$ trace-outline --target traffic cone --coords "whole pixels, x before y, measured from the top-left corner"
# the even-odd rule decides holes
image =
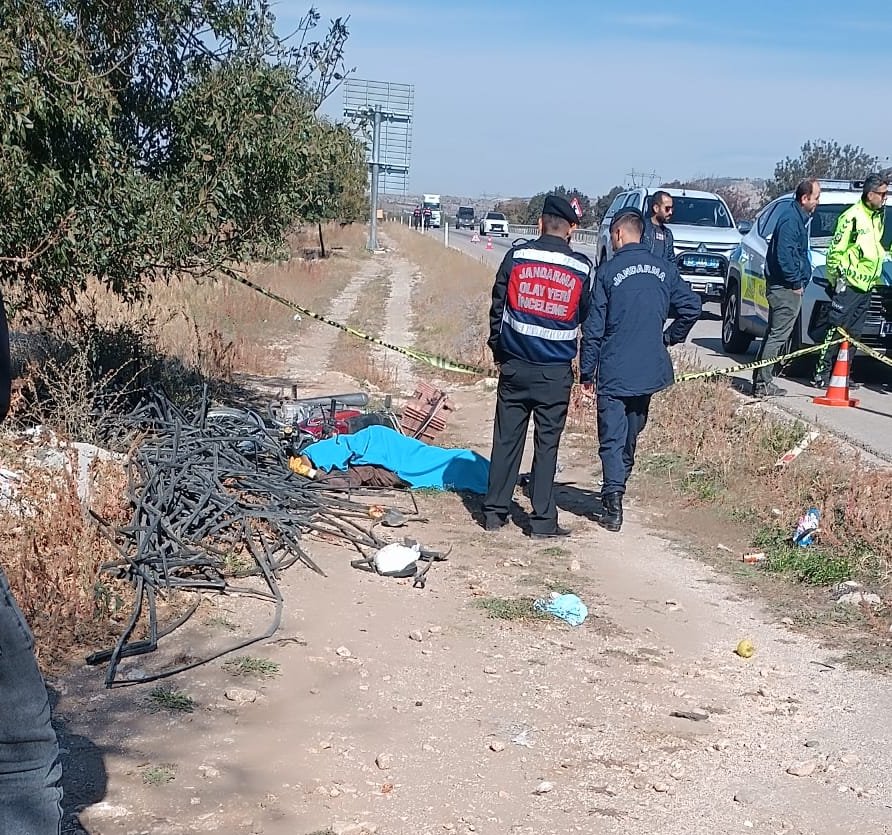
[[[820,405],[838,407],[858,407],[861,401],[849,397],[848,379],[849,375],[849,345],[847,341],[842,341],[835,361],[831,378],[825,396],[813,397],[813,403]]]
[[[486,246],[485,248],[488,250],[492,250],[493,248],[493,244],[492,237],[488,235]]]

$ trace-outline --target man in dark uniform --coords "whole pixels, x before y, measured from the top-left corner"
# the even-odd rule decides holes
[[[534,241],[518,243],[508,251],[498,271],[492,293],[489,346],[500,371],[488,490],[483,505],[485,529],[494,532],[506,524],[522,457],[530,415],[535,419],[534,454],[528,493],[532,504],[529,533],[534,539],[569,535],[570,531],[558,526],[554,487],[558,447],[567,416],[570,393],[574,381],[571,364],[577,354],[579,328],[591,309],[592,263],[587,257],[572,250],[568,242],[579,220],[572,206],[561,196],[548,195],[539,224],[540,237]]]
[[[646,219],[643,240],[652,254],[674,263],[675,259],[674,244],[674,236],[667,224],[671,218],[674,209],[673,198],[667,191],[657,190],[651,198],[651,213]]]
[[[603,476],[601,498],[604,511],[599,523],[609,531],[619,531],[622,524],[622,498],[633,466],[637,439],[646,424],[651,396],[670,385],[674,379],[673,368],[666,346],[683,342],[701,314],[701,301],[680,276],[675,265],[651,253],[642,239],[645,221],[636,209],[619,213],[611,222],[610,233],[614,256],[599,266],[594,284],[592,310],[583,327],[580,378],[585,389],[591,391],[596,379],[599,447]],[[665,320],[674,316],[673,324],[664,332]]]

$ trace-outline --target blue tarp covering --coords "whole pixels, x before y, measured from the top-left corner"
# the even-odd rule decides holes
[[[372,465],[382,467],[393,472],[412,487],[466,491],[481,494],[486,494],[489,468],[489,461],[476,453],[465,449],[447,449],[428,445],[418,440],[409,438],[385,426],[371,426],[352,434],[338,436],[311,444],[302,451],[319,470],[345,470],[351,466]]]

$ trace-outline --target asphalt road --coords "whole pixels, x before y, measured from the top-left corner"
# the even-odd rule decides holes
[[[782,377],[776,382],[788,391],[787,395],[770,401],[782,409],[801,417],[851,441],[863,449],[892,463],[892,391],[887,390],[887,383],[892,383],[892,369],[870,360],[856,362],[853,378],[864,383],[862,387],[851,394],[861,400],[859,408],[839,408],[816,406],[811,399],[818,393],[804,382]],[[747,355],[726,356],[722,351],[720,338],[721,322],[719,304],[710,303],[704,306],[704,314],[690,335],[689,342],[703,366],[725,368],[754,360],[760,343],[756,340]],[[486,238],[479,243],[471,243],[472,232],[449,229],[449,244],[496,269],[514,238],[492,238],[493,250],[486,250]],[[741,372],[733,377],[741,391],[749,392],[752,372]],[[577,249],[594,258],[594,248],[575,245]],[[427,234],[443,238],[443,230],[430,230]]]

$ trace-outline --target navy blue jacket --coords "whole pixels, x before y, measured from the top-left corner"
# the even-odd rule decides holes
[[[675,264],[674,237],[670,228],[665,225],[660,227],[652,221],[654,217],[650,216],[645,219],[645,225],[642,242],[646,244],[651,253]]]
[[[533,241],[518,241],[508,252],[500,265],[492,291],[489,346],[497,363],[514,357],[536,365],[570,364],[577,354],[579,327],[589,314],[592,294],[592,263],[586,256],[572,250],[565,239],[546,234]]]
[[[628,397],[652,394],[669,386],[674,380],[673,368],[666,346],[683,342],[701,314],[701,300],[680,276],[675,265],[650,253],[646,243],[626,244],[610,259],[599,266],[595,281],[592,310],[583,326],[580,377],[584,383],[597,379],[597,393],[606,395]],[[664,334],[664,326],[670,315],[674,320]]]
[[[766,276],[769,284],[794,289],[801,289],[809,282],[811,275],[811,266],[809,255],[808,215],[797,201],[793,200],[781,213],[768,247],[766,259]]]

